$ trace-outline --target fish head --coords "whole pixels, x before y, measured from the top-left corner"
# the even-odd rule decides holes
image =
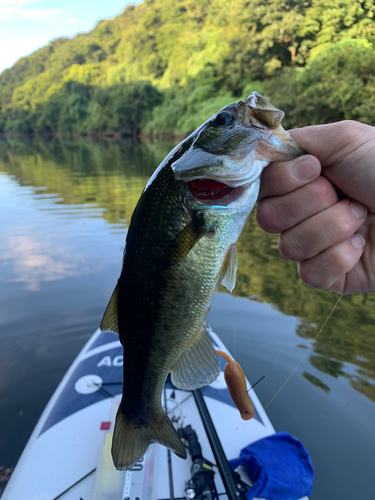
[[[283,112],[275,107],[257,92],[252,92],[246,100],[227,105],[215,115],[208,120],[187,139],[190,146],[171,166],[175,174],[175,179],[184,181],[197,192],[201,190],[209,203],[218,201],[217,196],[224,194],[224,199],[234,189],[242,186],[248,186],[258,180],[264,167],[271,162],[290,160],[306,152],[294,141],[281,125],[281,121],[284,116]],[[209,192],[213,196],[206,196]]]

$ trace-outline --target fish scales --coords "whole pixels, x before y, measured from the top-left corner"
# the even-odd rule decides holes
[[[124,380],[133,380],[124,390],[123,409],[125,415],[135,413],[140,416],[150,407],[154,407],[156,398],[160,396],[159,390],[170,368],[177,362],[191,335],[198,327],[200,318],[205,315],[208,305],[204,306],[201,301],[206,296],[209,288],[215,285],[210,273],[206,273],[206,278],[191,273],[191,262],[196,256],[173,266],[165,254],[167,247],[183,227],[191,223],[191,214],[187,211],[170,167],[166,166],[160,173],[158,179],[161,185],[153,184],[145,193],[133,217],[127,238],[126,249],[123,268],[118,285],[118,302],[122,304],[118,314],[121,343],[125,346]],[[151,208],[147,213],[147,220],[143,216],[143,205]],[[209,247],[210,253],[205,256],[205,262],[215,252]],[[165,201],[165,192],[176,193]],[[137,372],[136,380],[131,375]]]
[[[158,179],[163,187],[154,184],[147,190],[133,218],[127,238],[124,265],[118,285],[118,302],[123,304],[118,313],[119,328],[122,333],[120,338],[125,348],[124,379],[133,381],[124,391],[122,406],[124,414],[130,416],[134,414],[141,418],[144,413],[148,414],[148,407],[153,407],[160,394],[160,386],[171,368],[178,360],[203,322],[217,284],[222,262],[230,244],[236,241],[241,228],[234,224],[228,241],[228,230],[224,241],[215,216],[206,217],[206,222],[216,228],[197,243],[185,259],[174,264],[165,256],[166,249],[181,230],[192,222],[192,215],[186,208],[182,194],[178,185],[183,181],[176,181],[172,170],[168,164],[159,174]],[[164,192],[176,192],[179,196],[173,196],[165,203]],[[144,206],[150,207],[146,221],[142,216]],[[134,380],[130,377],[136,370],[138,377]],[[247,216],[244,210],[244,223]]]
[[[124,348],[123,374],[124,378],[122,400],[117,414],[112,449],[114,463],[118,469],[128,469],[143,455],[150,443],[158,442],[168,447],[182,458],[186,458],[186,451],[170,421],[161,406],[161,395],[166,376],[171,372],[172,381],[177,387],[189,390],[211,383],[218,376],[220,369],[218,357],[207,332],[205,316],[211,304],[212,298],[221,281],[231,291],[234,286],[237,263],[235,246],[248,216],[257,199],[261,171],[271,160],[287,160],[304,152],[279,125],[283,114],[257,93],[252,93],[247,100],[227,106],[172,151],[153,175],[141,196],[133,214],[127,236],[121,275],[103,318],[101,328],[116,331]]]

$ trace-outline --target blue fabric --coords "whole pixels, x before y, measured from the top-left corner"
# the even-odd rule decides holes
[[[269,500],[298,500],[303,497],[311,494],[313,485],[314,473],[311,459],[306,449],[300,441],[288,433],[279,432],[255,442],[241,450],[240,457],[229,462],[230,466],[234,471],[240,464],[246,468],[254,485],[246,492],[246,498],[250,500],[256,497]]]

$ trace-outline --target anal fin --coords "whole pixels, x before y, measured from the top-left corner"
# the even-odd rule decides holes
[[[194,390],[209,384],[216,380],[220,372],[220,365],[218,356],[214,348],[212,341],[207,332],[208,324],[205,322],[201,329],[197,333],[187,350],[182,355],[178,362],[171,368],[171,378],[172,382],[177,388],[185,390]]]

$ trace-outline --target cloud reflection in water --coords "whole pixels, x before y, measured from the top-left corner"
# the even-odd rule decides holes
[[[0,259],[6,260],[12,267],[14,276],[11,281],[25,283],[25,289],[33,291],[39,291],[41,281],[53,281],[69,277],[83,275],[89,269],[85,265],[85,255],[81,254],[73,253],[66,244],[56,240],[53,234],[41,233],[35,235],[9,236],[3,243],[3,250],[0,254]]]

